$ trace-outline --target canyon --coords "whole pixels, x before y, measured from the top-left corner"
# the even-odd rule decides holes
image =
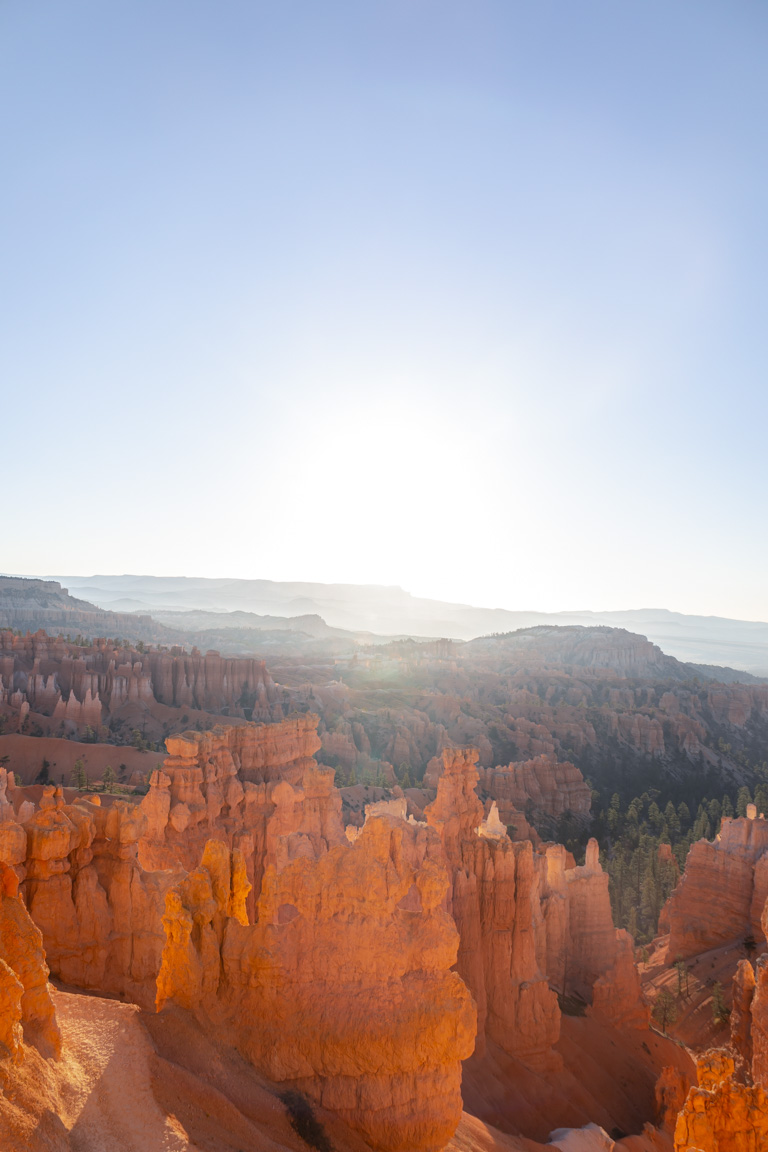
[[[0,631],[0,858],[4,893],[0,940],[0,1134],[12,1148],[88,1149],[100,1125],[117,1126],[126,1148],[330,1148],[407,1152],[538,1147],[549,1139],[636,1151],[762,1147],[761,1112],[768,1069],[764,909],[768,892],[768,824],[753,803],[741,817],[724,817],[715,840],[693,840],[681,875],[668,844],[657,851],[678,882],[660,916],[658,937],[640,954],[629,931],[615,927],[606,859],[592,837],[596,799],[612,778],[682,787],[702,772],[713,785],[751,781],[768,714],[764,685],[703,680],[641,638],[614,630],[535,630],[471,643],[398,641],[386,649],[315,661],[307,653],[270,660],[162,646]],[[142,1101],[149,1135],[134,1132],[109,1069],[120,1069]],[[730,1015],[730,1028],[711,1019],[715,977]],[[663,993],[677,1002],[678,1019],[657,1023]]]
[[[259,1077],[332,1116],[374,1149],[438,1149],[448,1146],[462,1122],[461,1064],[472,1057],[468,1079],[476,1096],[488,1068],[510,1058],[530,1078],[550,1125],[582,1117],[558,1086],[572,1081],[573,1052],[561,1053],[562,1000],[576,997],[587,1006],[587,1022],[631,1051],[636,1033],[653,1055],[638,1077],[647,1081],[644,1122],[652,1122],[652,1082],[665,1065],[693,1078],[675,1045],[652,1034],[628,935],[613,928],[607,882],[593,840],[580,867],[560,845],[509,840],[495,806],[487,817],[478,794],[477,749],[445,749],[434,800],[419,819],[407,815],[404,795],[369,805],[362,828],[342,821],[343,803],[331,769],[317,764],[317,718],[303,714],[272,724],[229,725],[167,738],[167,755],[142,798],[68,794],[49,784],[36,800],[3,769],[0,849],[15,917],[27,916],[27,937],[39,941],[22,963],[3,932],[4,961],[11,975],[33,970],[37,989],[46,988],[47,965],[62,987],[117,997],[152,1015],[187,1019],[223,1051],[237,1050]],[[13,1061],[36,1041],[19,1041],[20,1005],[11,995],[5,1028]],[[520,1123],[489,1101],[484,1107],[510,1136],[521,1135]],[[531,1115],[529,1139],[547,1135]],[[602,1100],[602,1110],[610,1119],[613,1102]]]
[[[43,633],[0,633],[0,744],[12,736],[79,740],[160,748],[166,737],[191,726],[210,728],[220,721],[278,720],[294,710],[319,715],[320,762],[336,769],[339,784],[387,787],[399,782],[416,810],[432,799],[441,755],[447,746],[475,746],[488,783],[486,798],[506,806],[509,825],[526,822],[551,839],[565,810],[583,816],[586,800],[565,790],[563,777],[550,792],[562,802],[529,793],[530,812],[522,812],[510,780],[495,779],[498,767],[534,762],[533,775],[540,779],[543,757],[559,775],[576,769],[600,791],[617,786],[627,796],[666,779],[689,791],[706,772],[714,787],[734,790],[751,780],[768,738],[768,685],[718,682],[665,655],[643,638],[615,629],[534,629],[509,637],[493,637],[464,644],[399,642],[367,650],[359,645],[351,655],[283,655],[269,660],[140,643],[138,647],[103,639],[77,643]],[[29,742],[25,762],[18,741],[14,759],[26,782],[36,748]],[[39,745],[38,766],[49,757]]]

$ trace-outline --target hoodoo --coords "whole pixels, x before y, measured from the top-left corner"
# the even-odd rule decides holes
[[[734,940],[753,935],[757,943],[765,941],[761,918],[768,894],[768,821],[757,817],[755,806],[751,805],[747,818],[723,818],[720,834],[714,842],[700,840],[693,844],[688,855],[684,875],[669,899],[664,915],[670,934],[669,950],[671,955],[687,958]]]
[[[568,1117],[574,1076],[563,1063],[576,1034],[562,1048],[562,1004],[578,1003],[611,1044],[619,1040],[629,1053],[669,1052],[647,1031],[649,1016],[628,933],[613,927],[608,886],[595,839],[578,867],[562,845],[511,839],[494,800],[485,812],[476,748],[444,749],[434,798],[416,820],[403,793],[368,805],[362,827],[343,825],[343,800],[331,768],[317,764],[317,717],[304,713],[273,724],[237,724],[168,737],[168,754],[143,797],[69,796],[52,784],[37,790],[35,802],[3,771],[0,834],[6,890],[2,923],[22,925],[27,959],[4,927],[2,1042],[14,1061],[23,1055],[22,1024],[55,1054],[59,1042],[45,966],[69,986],[127,999],[176,1029],[180,1012],[190,1014],[222,1052],[234,1046],[264,1081],[335,1118],[377,1152],[438,1152],[449,1144],[462,1116],[462,1062],[473,1054],[472,1097],[482,1090],[485,1051],[505,1054],[544,1096],[553,1117]],[[759,966],[754,995],[745,969],[732,1028],[741,1052],[754,1048],[753,1071],[758,1085],[765,1051],[762,970]],[[735,855],[750,886],[738,915],[753,904],[757,850],[745,821],[733,821],[717,858]],[[724,1097],[741,1099],[739,1086],[702,1099],[714,1117]],[[669,1082],[681,1098],[686,1072],[673,1068]],[[671,904],[675,905],[691,882],[688,870]],[[502,1112],[498,1121],[515,1131],[512,1115]],[[688,864],[697,875],[699,847]],[[19,882],[30,914],[15,893]],[[667,1113],[674,1094],[664,1088]]]

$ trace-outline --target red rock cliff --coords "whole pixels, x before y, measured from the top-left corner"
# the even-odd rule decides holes
[[[0,1059],[4,1051],[15,1064],[23,1059],[22,1039],[37,1044],[45,1056],[59,1056],[61,1039],[47,982],[49,972],[45,959],[40,931],[33,923],[18,895],[18,879],[10,867],[0,862]]]
[[[765,901],[766,860],[760,860],[768,850],[768,820],[752,818],[726,819],[715,841],[700,840],[691,846],[682,878],[667,902],[663,914],[670,931],[669,955],[688,957],[750,934],[760,943],[765,939],[760,919]]]
[[[232,909],[244,910],[244,866],[238,854],[210,844],[200,867],[169,894],[164,921],[168,937],[158,984],[158,1006],[171,999],[197,1010],[232,1036],[246,1057],[271,1078],[302,1091],[342,1117],[377,1149],[437,1152],[451,1136],[461,1116],[460,1061],[472,1052],[476,1011],[464,983],[451,968],[457,956],[458,934],[443,905],[449,881],[438,838],[432,830],[387,815],[370,817],[355,842],[326,843],[327,816],[334,807],[330,772],[304,780],[305,803],[299,809],[286,794],[267,833],[275,861],[267,864],[258,901],[258,923],[250,925]]]

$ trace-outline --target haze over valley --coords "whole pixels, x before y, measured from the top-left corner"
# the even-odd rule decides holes
[[[768,623],[695,616],[663,609],[639,609],[612,612],[584,611],[545,613],[498,608],[486,609],[416,597],[401,588],[255,580],[124,576],[55,576],[65,589],[105,609],[122,612],[144,612],[170,627],[187,628],[266,627],[267,622],[250,619],[259,616],[291,619],[315,614],[332,628],[390,636],[448,637],[465,640],[493,632],[505,632],[538,625],[604,625],[641,633],[668,653],[684,661],[733,667],[760,676],[768,676]],[[249,614],[224,617],[223,613]]]

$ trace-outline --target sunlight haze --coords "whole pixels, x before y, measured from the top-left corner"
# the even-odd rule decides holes
[[[416,595],[491,607],[542,610],[658,608],[768,621],[765,428],[768,10],[760,3],[445,3],[432,0],[347,3],[57,2],[0,8],[0,77],[4,147],[0,316],[4,497],[0,568],[4,573],[141,573],[400,585]]]

